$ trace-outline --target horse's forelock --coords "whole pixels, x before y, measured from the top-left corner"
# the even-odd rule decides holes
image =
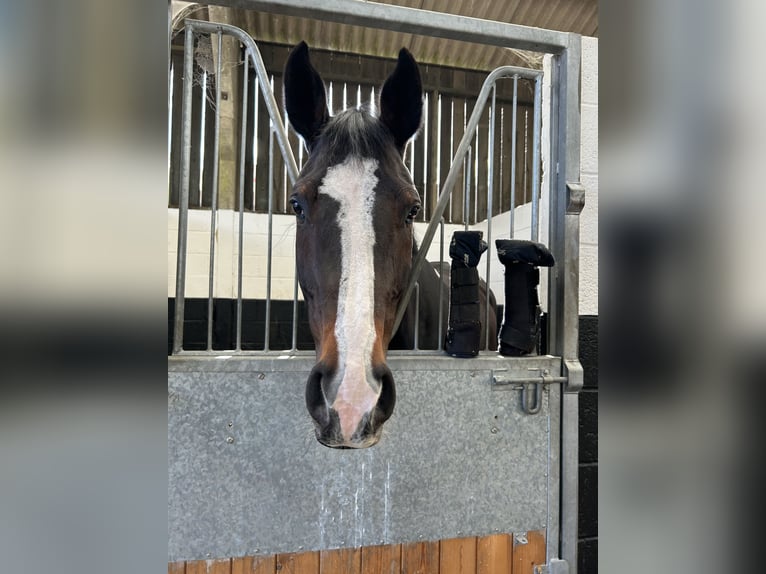
[[[384,127],[366,106],[360,109],[352,108],[339,113],[328,122],[321,133],[318,143],[317,154],[322,154],[329,158],[331,164],[342,162],[346,157],[351,155],[362,158],[381,158],[396,152],[392,136],[385,126]]]

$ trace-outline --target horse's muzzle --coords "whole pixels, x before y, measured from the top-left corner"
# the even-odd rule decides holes
[[[313,368],[306,383],[306,405],[315,427],[315,435],[319,443],[330,448],[362,449],[376,445],[380,440],[383,423],[393,414],[396,395],[393,376],[389,368],[384,364],[378,366],[373,369],[373,375],[380,385],[380,394],[376,403],[370,412],[365,413],[353,434],[344,436],[339,413],[333,408],[325,390],[325,386],[333,375],[320,363]]]

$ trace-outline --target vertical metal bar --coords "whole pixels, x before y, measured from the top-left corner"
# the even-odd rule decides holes
[[[292,329],[292,337],[291,350],[296,352],[297,348],[298,303],[298,284],[297,261],[296,259],[294,274],[293,306],[292,314],[293,318]]]
[[[464,177],[465,181],[464,188],[464,230],[468,232],[470,219],[469,215],[471,189],[472,173],[471,169],[472,165],[472,148],[467,149],[467,159],[464,159]]]
[[[415,316],[414,339],[414,350],[419,350],[419,334],[420,312],[420,288],[419,282],[415,284]]]
[[[564,272],[562,339],[561,355],[566,361],[578,362],[579,300],[579,243],[581,202],[578,206],[570,192],[580,184],[580,91],[581,40],[579,35],[569,34],[569,45],[561,59],[562,73],[562,103],[564,118],[560,126],[564,140],[561,148],[563,163],[559,170],[559,193],[564,202],[559,207],[563,213],[564,257],[557,260],[565,265]],[[571,391],[565,387],[562,399],[562,476],[561,557],[570,563],[570,574],[577,574],[578,498],[578,424],[579,396],[577,387]]]
[[[473,221],[478,223],[478,204],[479,182],[479,159],[480,155],[479,134],[478,125],[475,130],[474,135],[476,153],[474,159],[474,179],[476,192],[474,195],[474,199],[472,211],[473,211]]]
[[[266,287],[264,350],[270,350],[270,330],[271,308],[272,259],[273,211],[274,181],[274,133],[273,122],[269,122],[269,140],[268,155],[269,159],[268,178],[268,188],[267,243],[268,241],[267,254]]]
[[[257,76],[254,83],[254,89],[253,128],[252,162],[253,168],[252,172],[253,176],[252,187],[252,212],[256,211],[257,196],[256,182],[258,170],[259,139],[257,135],[259,132],[259,119],[260,115],[258,94],[260,91],[260,83]]]
[[[514,218],[515,206],[516,184],[516,154],[517,132],[517,111],[518,101],[517,97],[518,91],[518,75],[514,75],[513,80],[512,126],[511,163],[511,186],[510,217],[510,223],[509,238],[514,238]]]
[[[445,227],[444,219],[442,216],[440,223],[440,238],[439,281],[439,297],[438,301],[439,307],[438,313],[437,350],[442,350],[443,340],[442,341],[443,313],[443,300],[444,292],[443,285],[444,277],[443,279],[444,249]]]
[[[423,195],[422,202],[423,208],[421,211],[423,217],[423,221],[427,221],[432,215],[428,211],[429,202],[428,177],[429,137],[429,95],[427,91],[424,96],[423,111],[424,124],[422,132],[423,136]]]
[[[494,158],[495,136],[496,111],[496,83],[493,87],[489,121],[490,121],[489,130],[488,163],[489,163],[488,176],[487,203],[487,241],[489,249],[486,255],[486,276],[487,298],[485,312],[485,349],[488,350],[490,343],[490,330],[489,319],[490,315],[489,292],[489,288],[491,277],[491,266],[492,226],[493,204],[494,174]]]
[[[214,281],[215,277],[215,239],[217,208],[219,157],[220,108],[221,97],[222,47],[222,34],[219,30],[217,34],[218,42],[218,47],[215,78],[216,86],[215,113],[214,127],[212,188],[211,209],[209,255],[208,311],[207,316],[207,350],[212,351],[213,309]]]
[[[173,354],[181,353],[183,345],[183,337],[185,302],[185,289],[188,227],[188,212],[190,173],[191,137],[192,77],[193,73],[194,33],[187,29],[185,33],[182,124],[181,188],[179,194],[179,207],[177,253],[174,329]]]
[[[246,50],[244,60],[243,85],[242,92],[241,129],[239,177],[239,215],[238,238],[238,262],[237,285],[236,330],[236,350],[241,350],[242,330],[242,296],[244,228],[245,156],[247,133],[248,84],[249,66],[249,54]]]
[[[540,139],[541,127],[541,93],[542,77],[535,79],[534,98],[533,127],[532,186],[532,206],[531,237],[532,241],[538,241],[539,235],[539,208],[540,186],[540,167],[541,143]]]

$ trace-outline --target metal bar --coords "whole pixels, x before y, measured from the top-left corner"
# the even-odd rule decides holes
[[[250,55],[270,118],[274,122],[275,132],[279,149],[285,161],[291,183],[296,181],[299,173],[279,109],[270,86],[269,76],[258,48],[253,38],[237,27],[225,24],[213,23],[197,20],[185,19],[186,29],[197,30],[208,33],[221,31],[238,39],[246,47],[246,53]]]
[[[560,53],[567,45],[566,34],[562,32],[404,7],[387,5],[374,2],[350,0],[324,0],[320,3],[313,0],[215,0],[211,3],[230,7],[302,17],[415,34],[439,37],[539,52]]]
[[[439,301],[438,324],[437,349],[442,351],[443,341],[442,334],[443,322],[443,299],[444,295],[443,280],[444,253],[445,225],[444,218],[442,218],[440,228],[440,243],[439,276]]]
[[[466,155],[472,136],[475,132],[488,99],[490,91],[498,78],[510,76],[516,74],[523,77],[534,78],[541,76],[541,72],[510,66],[503,66],[492,71],[485,80],[476,101],[472,114],[457,150],[453,162],[443,185],[420,247],[413,264],[409,282],[399,306],[395,320],[393,329],[395,333],[403,316],[410,298],[414,289],[414,285],[421,270],[438,225],[448,202],[458,176],[460,163]]]
[[[539,238],[539,212],[540,190],[540,167],[541,144],[540,139],[541,125],[541,89],[542,79],[538,78],[535,82],[534,95],[533,126],[533,156],[532,183],[531,240],[537,242]]]
[[[562,111],[563,115],[560,132],[563,139],[562,158],[565,165],[559,167],[558,195],[563,200],[559,206],[559,220],[563,220],[564,258],[556,260],[564,263],[563,294],[563,320],[561,324],[561,356],[566,361],[578,361],[579,299],[579,253],[580,213],[584,199],[584,193],[578,198],[574,198],[573,187],[580,188],[580,93],[581,37],[570,33],[568,47],[561,57],[562,79],[559,88],[562,93]],[[562,449],[561,500],[561,558],[570,564],[570,574],[577,574],[578,498],[578,421],[579,395],[564,387],[562,397],[561,422]],[[570,187],[569,182],[577,184]]]
[[[465,231],[469,231],[469,226],[470,218],[469,214],[470,206],[470,195],[472,178],[471,164],[472,148],[469,147],[467,153],[467,157],[464,161],[464,227]]]
[[[489,350],[490,344],[490,336],[489,321],[490,313],[489,294],[491,274],[491,267],[492,225],[493,203],[494,177],[494,159],[495,137],[496,109],[496,84],[494,84],[492,91],[492,101],[490,109],[489,141],[488,152],[489,161],[487,199],[487,243],[489,247],[486,257],[486,277],[487,299],[485,307],[485,350]]]
[[[249,71],[248,64],[249,57],[246,52],[245,57],[244,66],[242,95],[240,156],[239,175],[239,216],[238,239],[238,266],[237,289],[236,326],[236,350],[241,350],[242,328],[242,287],[243,265],[244,231],[244,190],[245,155],[247,131],[248,75]]]
[[[414,338],[414,350],[419,350],[419,340],[420,306],[420,288],[419,283],[416,283],[415,288],[415,315]]]
[[[297,262],[297,258],[295,262],[294,273],[293,307],[292,312],[293,314],[291,348],[294,353],[297,349],[298,313],[298,283]]]
[[[548,403],[548,410],[550,414],[548,418],[548,457],[547,498],[546,559],[548,563],[560,556],[559,547],[561,508],[561,423],[560,415],[562,390],[563,385],[554,385],[549,386]]]
[[[270,123],[268,156],[269,160],[268,176],[269,180],[268,185],[268,190],[267,243],[268,241],[267,253],[266,288],[264,350],[270,350],[270,330],[271,308],[272,259],[273,210],[274,183],[273,179],[274,157],[274,136],[273,123]]]
[[[215,269],[215,237],[217,209],[219,153],[220,112],[221,92],[222,33],[218,32],[218,48],[215,79],[216,85],[213,154],[214,159],[213,164],[210,234],[209,255],[208,311],[207,318],[207,347],[208,351],[212,350],[213,310],[213,304]]]
[[[185,308],[185,289],[188,225],[188,211],[190,176],[191,136],[192,81],[193,69],[194,35],[192,31],[187,30],[185,36],[184,59],[184,82],[182,110],[182,138],[181,175],[181,188],[179,192],[179,212],[178,223],[176,281],[173,354],[177,354],[182,351],[183,345],[184,316]]]
[[[515,206],[516,184],[516,156],[517,134],[517,111],[518,101],[517,97],[518,91],[518,75],[514,75],[513,84],[512,122],[511,166],[511,177],[510,175],[511,185],[510,214],[510,225],[509,238],[514,238],[514,216]]]

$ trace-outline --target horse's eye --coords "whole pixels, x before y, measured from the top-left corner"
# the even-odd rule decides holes
[[[411,224],[419,212],[421,208],[420,205],[415,205],[413,206],[412,206],[407,216],[406,221],[407,224]]]
[[[296,198],[291,198],[290,203],[299,221],[305,221],[305,214],[303,208],[300,203]]]

